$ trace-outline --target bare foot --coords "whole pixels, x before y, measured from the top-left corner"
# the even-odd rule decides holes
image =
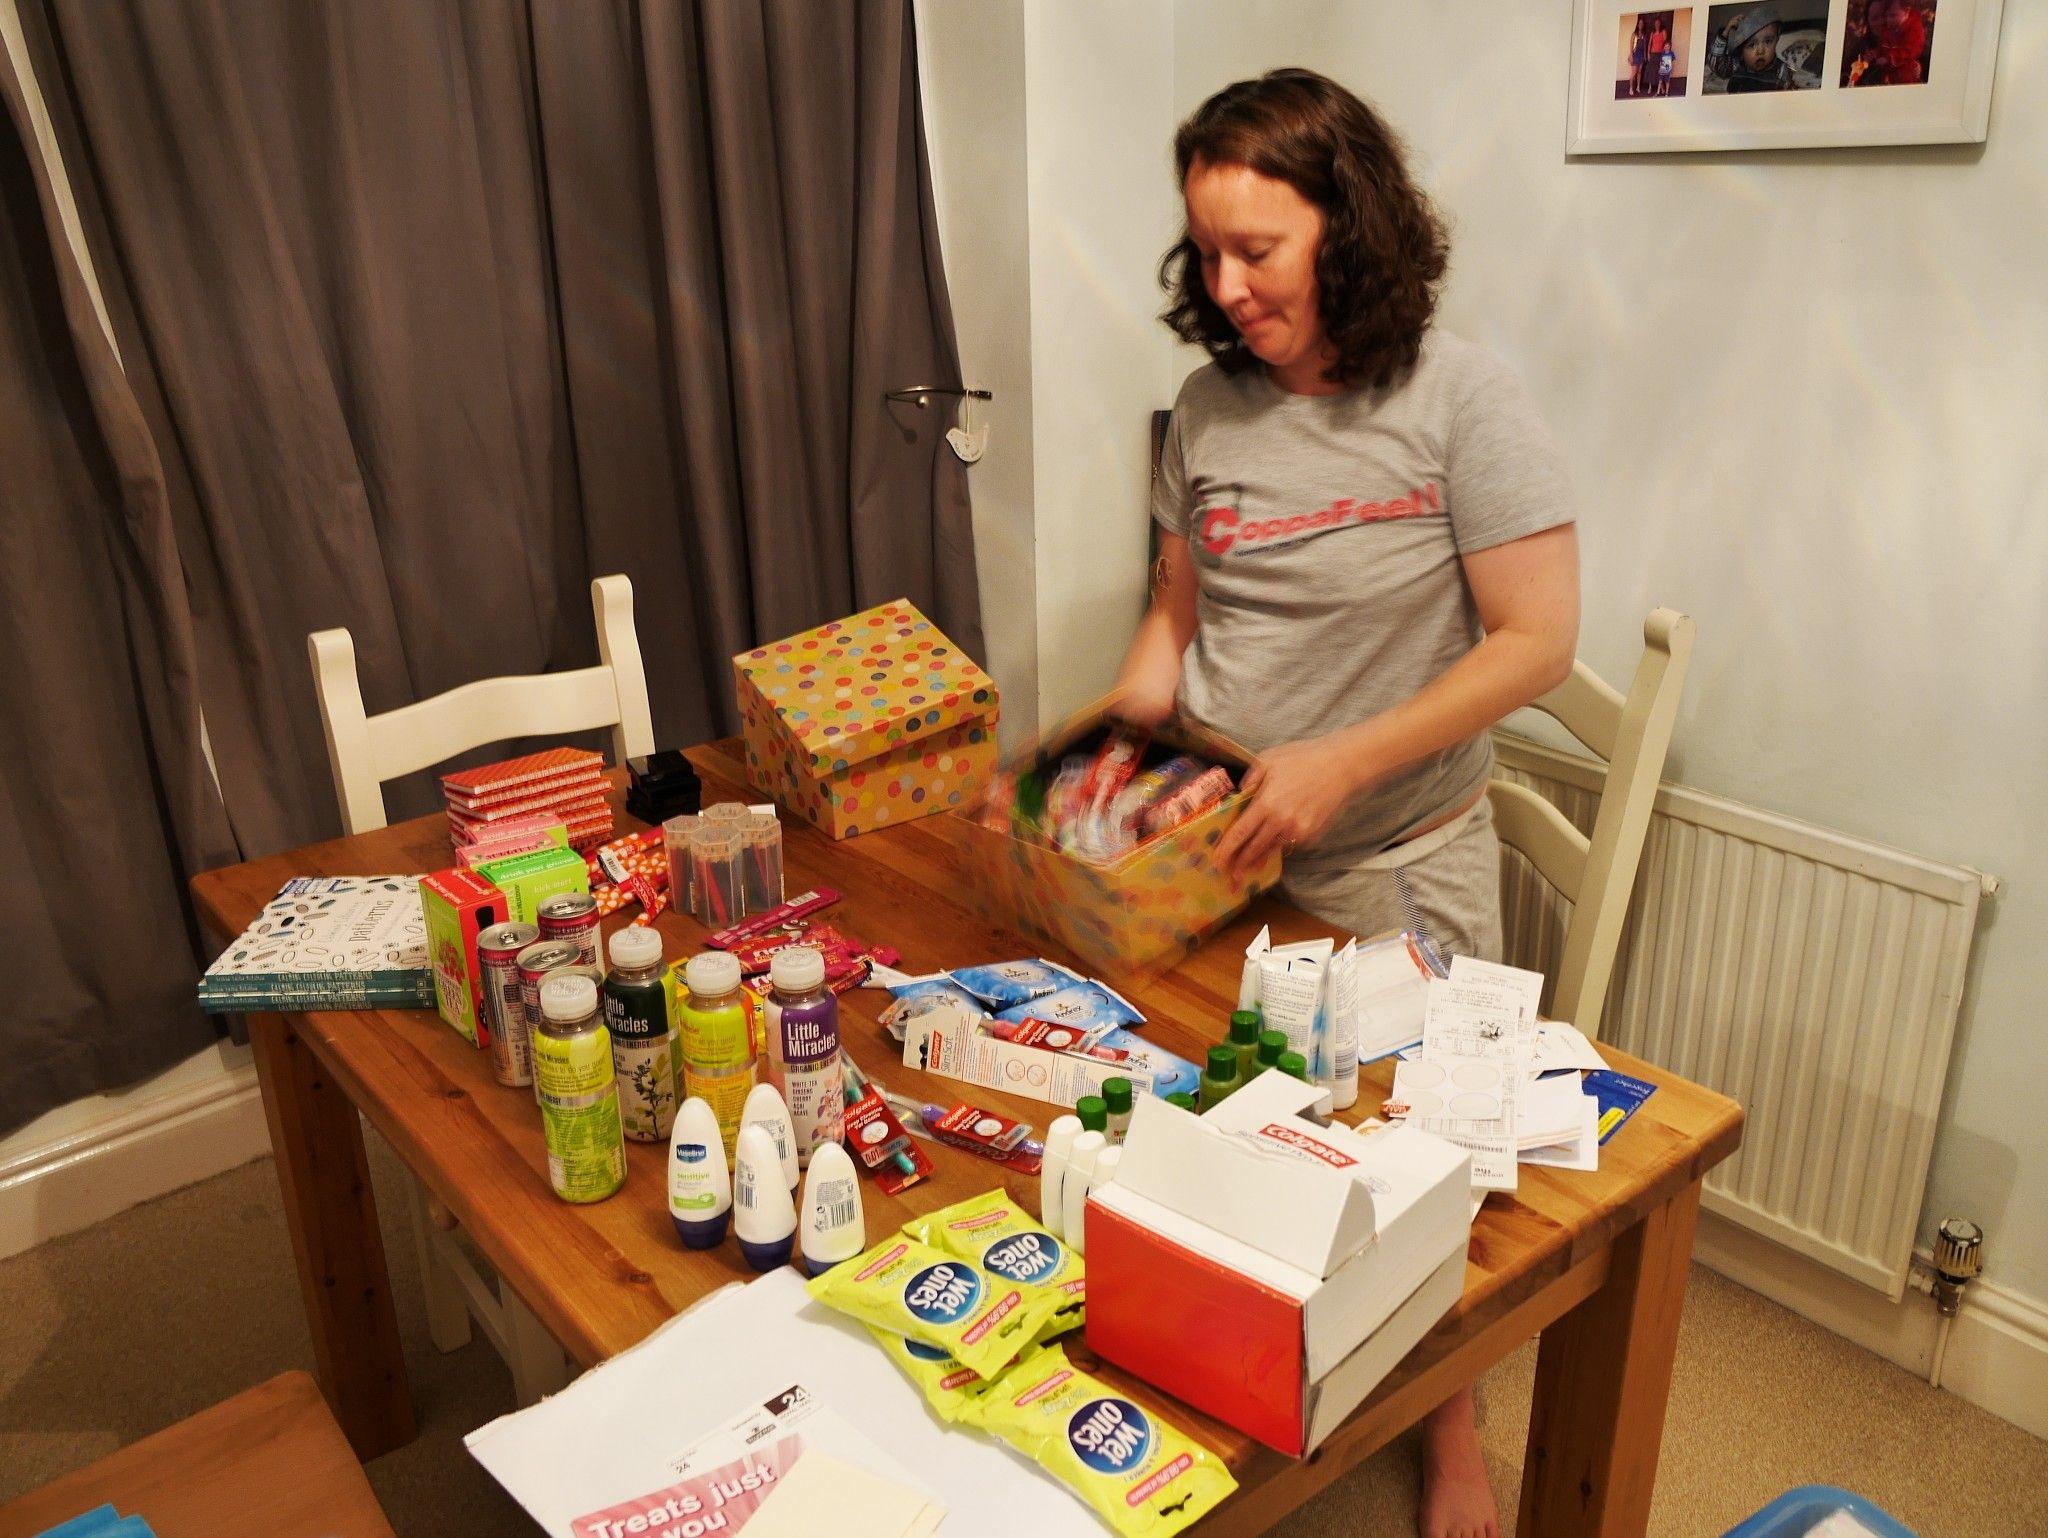
[[[1499,1538],[1499,1518],[1478,1438],[1474,1400],[1470,1388],[1461,1391],[1432,1412],[1424,1421],[1422,1490],[1418,1520],[1419,1538]]]

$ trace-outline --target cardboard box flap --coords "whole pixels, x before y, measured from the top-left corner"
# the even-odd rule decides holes
[[[734,656],[735,670],[773,707],[778,729],[788,736],[816,774],[823,775],[857,764],[905,741],[961,724],[996,720],[1000,707],[994,682],[906,599],[899,599]]]
[[[1374,1238],[1375,1218],[1372,1191],[1345,1172],[1263,1149],[1247,1138],[1205,1124],[1204,1119],[1153,1097],[1139,1097],[1127,1132],[1117,1183],[1191,1221],[1228,1234],[1265,1254],[1317,1277],[1325,1277]]]

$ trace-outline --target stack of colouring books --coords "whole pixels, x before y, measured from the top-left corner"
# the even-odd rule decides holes
[[[199,1004],[210,1013],[434,1006],[434,993],[417,876],[304,877],[292,879],[206,971],[198,986]]]

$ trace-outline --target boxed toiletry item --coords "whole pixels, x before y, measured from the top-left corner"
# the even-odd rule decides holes
[[[994,681],[906,600],[900,599],[734,656],[735,682],[750,772],[777,800],[836,839],[973,803],[993,766],[1000,701]]]
[[[1075,714],[1003,770],[1002,785],[1020,792],[1039,785],[1006,816],[966,803],[948,827],[964,849],[969,901],[990,920],[1069,952],[1102,975],[1118,978],[1155,971],[1176,959],[1280,879],[1281,856],[1278,850],[1240,886],[1233,884],[1214,859],[1216,846],[1243,811],[1248,799],[1236,788],[1181,822],[1105,859],[1088,858],[1047,842],[1033,831],[1043,787],[1056,780],[1064,757],[1100,751],[1117,697],[1111,695]],[[1151,732],[1136,772],[1189,756],[1227,771],[1233,784],[1240,784],[1251,755],[1227,739],[1192,724],[1173,723]]]
[[[549,898],[564,892],[590,892],[590,881],[586,858],[573,850],[550,845],[547,849],[482,864],[473,872],[505,893],[507,922],[536,923],[539,906]]]
[[[459,867],[422,876],[419,887],[438,1014],[467,1040],[478,1046],[489,1045],[489,1030],[483,1004],[483,981],[477,949],[477,933],[507,919],[507,897],[496,885],[471,870]]]
[[[1089,1298],[1088,1344],[1102,1356],[1291,1457],[1314,1450],[1461,1297],[1470,1224],[1468,1154],[1416,1128],[1389,1128],[1368,1134],[1311,1119],[1328,1092],[1268,1071],[1203,1116],[1142,1096],[1135,1106],[1115,1180],[1090,1193],[1086,1209]]]

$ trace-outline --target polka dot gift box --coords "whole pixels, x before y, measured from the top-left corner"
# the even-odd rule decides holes
[[[837,839],[974,804],[993,767],[1000,696],[993,681],[907,600],[900,599],[735,656],[733,661],[748,764],[754,778],[789,809]]]
[[[1049,847],[982,826],[971,817],[971,804],[949,825],[966,850],[967,898],[982,915],[1072,956],[1097,976],[1125,980],[1163,970],[1279,879],[1281,859],[1277,851],[1243,888],[1235,890],[1215,862],[1215,846],[1245,808],[1243,793],[1234,792],[1213,808],[1105,865],[1089,864]],[[1237,781],[1250,756],[1222,736],[1185,723],[1155,732],[1155,740],[1229,767]],[[1049,731],[1030,758],[1047,764],[1100,731],[1111,702],[1105,699]]]

